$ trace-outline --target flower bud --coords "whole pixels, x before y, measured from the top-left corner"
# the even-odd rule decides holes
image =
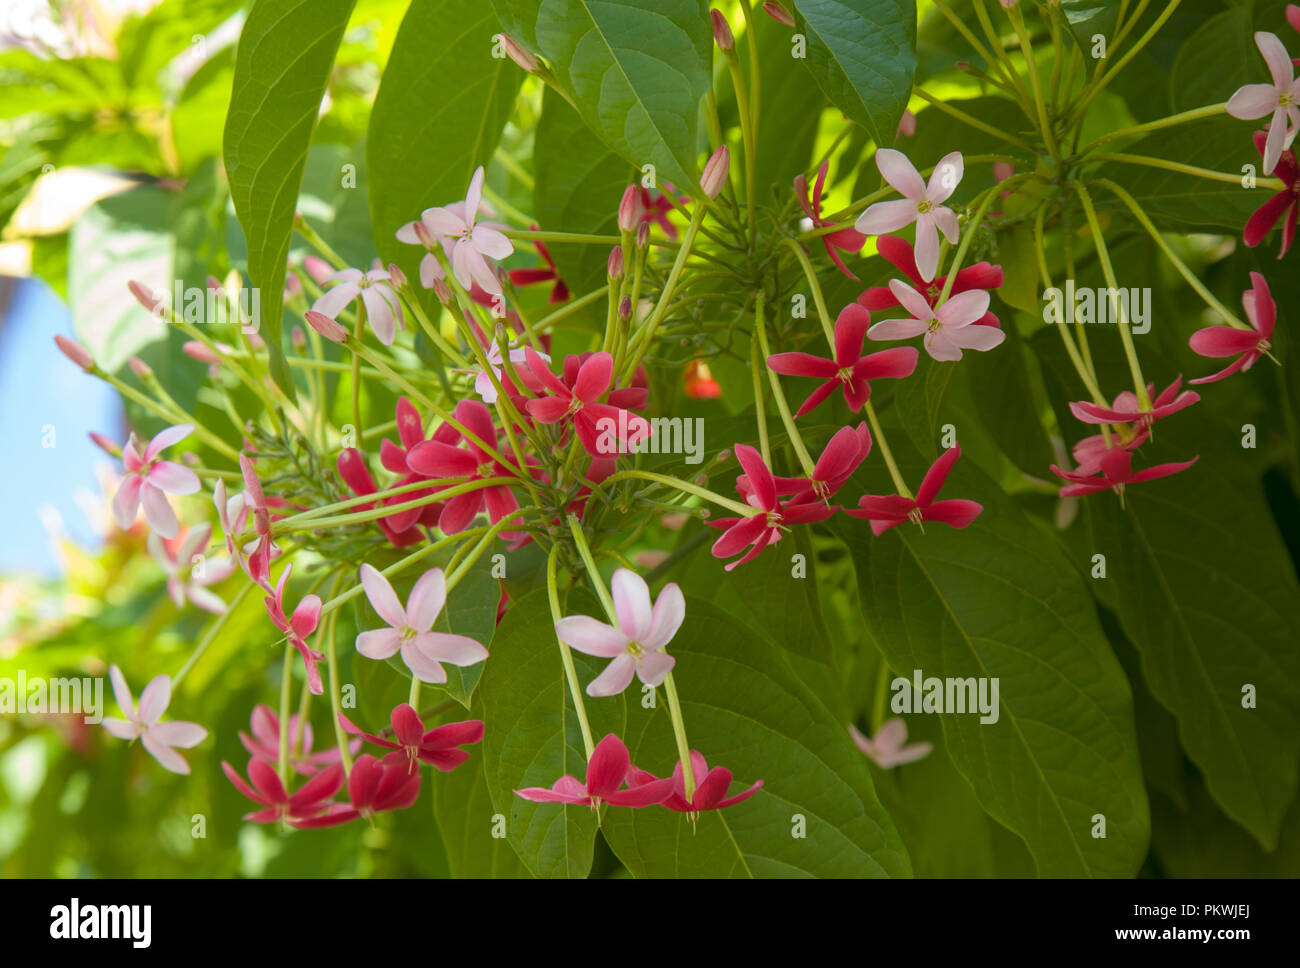
[[[538,71],[539,63],[535,55],[523,47],[510,35],[502,32],[499,37],[502,47],[509,58],[522,69],[529,73]]]
[[[786,26],[793,27],[795,24],[793,17],[786,9],[783,5],[775,0],[767,0],[763,5],[763,10],[771,17],[778,22]]]
[[[1019,0],[1000,0],[1001,6],[1005,9],[1010,10],[1018,6]]]
[[[624,258],[622,248],[616,246],[611,249],[607,262],[607,275],[611,282],[622,278],[624,269]]]
[[[712,23],[714,39],[719,49],[725,52],[733,50],[734,46],[734,37],[725,16],[717,9],[713,8],[710,12]]]
[[[130,280],[128,284],[128,288],[136,299],[148,312],[161,318],[166,318],[167,314],[166,306],[161,297],[138,281]]]
[[[61,335],[54,335],[54,341],[59,350],[69,359],[85,371],[90,372],[95,365],[90,355],[79,342]]]
[[[301,326],[295,326],[292,331],[291,338],[292,343],[296,350],[301,351],[305,349],[306,345],[306,338],[305,333]]]
[[[138,356],[131,356],[128,362],[131,369],[137,378],[144,380],[151,376],[153,372],[151,368]]]
[[[625,321],[630,319],[632,314],[632,305],[630,297],[624,296],[620,302],[618,308],[618,315],[620,319]]]
[[[729,149],[723,145],[716,149],[706,164],[701,180],[701,185],[704,192],[710,199],[715,199],[720,193],[727,180],[729,169]]]
[[[188,341],[183,344],[182,350],[185,354],[200,362],[216,366],[222,363],[221,357],[206,345],[198,341]]]
[[[993,171],[996,181],[1000,183],[1011,177],[1014,173],[1014,167],[1013,163],[1007,162],[994,162],[993,167]]]
[[[643,210],[640,191],[637,185],[629,185],[625,190],[618,209],[618,222],[621,232],[631,232],[637,230],[642,218]]]
[[[445,306],[449,307],[453,304],[454,298],[453,294],[449,286],[444,279],[439,278],[434,280],[433,285],[430,287],[440,302]]]
[[[648,248],[650,235],[649,223],[643,222],[637,227],[636,240],[636,246],[640,249],[644,249]]]
[[[303,268],[317,284],[322,284],[332,275],[334,270],[326,261],[315,255],[307,255],[303,261]]]
[[[910,137],[915,134],[917,120],[915,115],[909,110],[905,109],[899,123],[896,135],[896,138],[905,136]]]
[[[206,288],[211,292],[218,295],[224,295],[224,289],[220,281],[214,275],[207,275],[205,282]]]
[[[389,264],[388,268],[389,280],[393,287],[398,289],[403,288],[407,285],[407,278],[404,272],[395,264]]]
[[[89,437],[92,442],[103,451],[110,456],[116,459],[121,457],[122,452],[121,447],[104,435],[94,432],[90,432]]]
[[[347,331],[343,326],[324,314],[310,310],[305,313],[305,319],[312,328],[322,336],[336,343],[343,343],[347,335]]]

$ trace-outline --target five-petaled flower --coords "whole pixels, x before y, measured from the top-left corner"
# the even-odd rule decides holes
[[[607,352],[594,353],[579,365],[571,388],[553,374],[543,359],[532,348],[525,348],[525,355],[529,369],[548,395],[528,400],[526,406],[528,414],[543,424],[554,424],[570,416],[579,439],[588,455],[594,458],[615,456],[621,449],[620,441],[632,445],[649,435],[650,425],[645,419],[612,404],[599,402],[609,389],[613,373],[613,357]]]
[[[1294,239],[1297,226],[1297,217],[1300,212],[1300,169],[1293,148],[1282,152],[1274,173],[1285,185],[1284,189],[1272,197],[1251,215],[1244,226],[1243,241],[1249,247],[1258,246],[1278,222],[1283,220],[1278,258],[1285,256]],[[1266,133],[1257,130],[1253,135],[1256,147],[1262,155],[1265,150]]]
[[[474,282],[491,295],[503,295],[500,280],[489,261],[508,258],[514,251],[511,241],[497,228],[485,222],[475,222],[481,204],[485,173],[481,165],[474,172],[464,202],[456,205],[428,209],[421,215],[421,224],[443,240],[444,246],[449,245],[452,270],[457,281],[468,291]],[[399,232],[399,239],[407,241]]]
[[[350,805],[332,804],[324,814],[291,825],[304,828],[328,827],[346,823],[358,818],[372,818],[376,813],[409,808],[418,799],[422,776],[421,772],[409,770],[404,757],[401,762],[385,763],[368,754],[363,754],[356,761],[348,778],[348,790]]]
[[[210,561],[201,552],[205,551],[211,537],[211,525],[204,523],[189,530],[183,540],[165,541],[156,534],[151,534],[146,542],[149,552],[168,575],[166,586],[169,596],[178,608],[183,607],[187,599],[197,607],[214,614],[222,614],[226,609],[226,602],[206,587],[222,582],[234,572],[236,566],[234,560]]]
[[[597,809],[604,803],[614,806],[643,807],[660,803],[671,794],[673,785],[672,777],[647,782],[637,786],[624,788],[625,783],[634,770],[627,747],[616,734],[607,734],[595,747],[587,765],[585,782],[567,774],[558,779],[551,788],[531,787],[514,791],[519,797],[535,802],[581,805]]]
[[[1100,459],[1097,476],[1065,471],[1052,464],[1050,470],[1067,483],[1058,491],[1061,497],[1083,496],[1105,490],[1115,490],[1122,495],[1125,485],[1164,477],[1180,472],[1192,466],[1200,457],[1194,457],[1189,461],[1164,463],[1136,472],[1132,470],[1132,452],[1122,447],[1112,447]]]
[[[1223,325],[1207,327],[1192,334],[1189,341],[1192,349],[1201,356],[1216,358],[1239,355],[1228,367],[1212,375],[1191,380],[1191,384],[1202,384],[1222,380],[1236,372],[1249,370],[1260,357],[1268,353],[1276,321],[1276,306],[1264,276],[1251,271],[1252,288],[1242,295],[1243,308],[1252,329],[1240,329]]]
[[[608,625],[588,616],[568,616],[556,623],[556,634],[565,643],[583,653],[612,660],[601,674],[588,685],[587,693],[595,698],[622,693],[636,675],[646,685],[658,687],[675,665],[675,659],[662,651],[675,635],[684,619],[685,608],[684,595],[674,582],[663,587],[652,609],[648,584],[629,569],[620,568],[612,575],[611,588],[618,625]]]
[[[906,275],[909,282],[926,300],[932,308],[937,304],[947,279],[945,274],[928,281],[924,280],[917,268],[912,245],[902,238],[886,235],[878,238],[876,243],[877,253]],[[984,261],[958,270],[950,295],[954,296],[970,290],[991,290],[1000,288],[1005,280],[1002,268]],[[889,286],[873,286],[864,291],[856,301],[870,311],[879,311],[901,305],[898,297]],[[1001,322],[993,312],[987,310],[984,315],[975,321],[975,325],[999,327]]]
[[[843,427],[834,434],[815,464],[811,478],[796,477],[792,478],[774,477],[778,496],[791,496],[791,505],[820,501],[825,502],[839,490],[869,454],[872,441],[867,425],[864,421],[855,428],[850,426]],[[738,483],[742,488],[749,483],[746,478],[744,484]]]
[[[123,530],[131,527],[141,506],[150,528],[163,538],[173,538],[178,534],[179,522],[165,494],[189,495],[198,491],[201,483],[194,471],[177,463],[158,459],[163,450],[188,436],[195,428],[190,423],[162,429],[143,449],[133,433],[122,449],[124,474],[113,501],[114,517]]]
[[[1254,120],[1271,115],[1263,157],[1263,171],[1267,176],[1273,173],[1284,150],[1290,147],[1300,129],[1300,79],[1296,78],[1292,61],[1280,39],[1271,32],[1257,31],[1254,35],[1255,42],[1270,71],[1272,82],[1242,85],[1225,104],[1227,113],[1239,119]]]
[[[730,796],[726,795],[734,776],[729,769],[717,765],[710,770],[704,756],[693,749],[690,754],[691,760],[692,778],[695,784],[694,794],[690,799],[686,799],[684,770],[680,761],[676,764],[671,778],[673,791],[659,805],[677,812],[696,814],[702,811],[724,809],[749,799],[765,784],[761,778],[748,788]],[[632,767],[628,777],[629,785],[635,788],[661,782],[649,772]]]
[[[288,764],[292,770],[305,776],[313,776],[341,761],[340,751],[337,747],[313,752],[314,736],[311,724],[295,713],[290,716],[288,724],[289,747],[288,752]],[[251,756],[273,766],[278,766],[281,723],[275,711],[269,705],[259,704],[253,710],[250,720],[251,735],[240,730],[238,736],[241,743]],[[356,739],[349,743],[350,752],[354,755],[360,750],[363,741]]]
[[[244,780],[227,761],[220,764],[227,777],[239,792],[263,808],[244,815],[243,819],[259,823],[272,823],[284,821],[295,827],[308,826],[306,822],[328,816],[344,806],[330,800],[343,784],[344,772],[340,765],[330,766],[316,775],[293,794],[289,794],[274,767],[260,758],[254,757],[247,766],[248,781]]]
[[[185,721],[159,722],[171,700],[171,678],[164,674],[158,675],[147,684],[142,693],[138,707],[119,667],[113,664],[108,671],[115,698],[126,719],[104,718],[101,725],[112,735],[125,740],[140,739],[143,746],[166,770],[183,775],[189,775],[191,771],[188,763],[174,748],[188,749],[198,744],[207,736],[207,731],[200,725]]]
[[[823,190],[830,163],[825,160],[820,166],[810,197],[807,179],[803,174],[796,176],[794,183],[796,197],[807,218],[811,221],[814,229],[830,228],[834,223],[822,218],[821,214]],[[841,272],[857,282],[857,277],[845,266],[839,252],[859,253],[865,242],[865,235],[850,226],[820,236],[821,240],[832,261]]]
[[[801,352],[776,353],[768,357],[767,364],[774,372],[784,375],[810,377],[826,381],[811,393],[795,414],[796,418],[806,414],[818,406],[840,386],[852,412],[857,413],[871,396],[871,380],[883,378],[904,378],[914,373],[919,353],[914,347],[901,347],[866,355],[862,355],[863,341],[871,325],[870,313],[857,303],[850,303],[839,313],[834,327],[835,347],[834,359],[828,359]]]
[[[1101,406],[1089,401],[1074,401],[1069,404],[1071,412],[1080,421],[1091,424],[1132,424],[1137,430],[1149,430],[1154,422],[1194,404],[1201,399],[1195,391],[1186,390],[1180,391],[1182,379],[1180,375],[1157,396],[1151,399],[1151,410],[1142,410],[1136,394],[1131,391],[1123,391],[1116,396],[1113,406],[1109,408]],[[1154,384],[1147,384],[1148,398],[1154,394]]]
[[[905,721],[900,717],[894,717],[881,724],[874,737],[868,737],[851,724],[848,728],[854,743],[860,751],[882,769],[890,769],[896,766],[918,760],[928,755],[932,750],[932,744],[928,742],[906,744],[907,730]]]
[[[395,341],[397,326],[404,326],[404,319],[399,298],[391,286],[389,271],[382,269],[374,269],[364,272],[355,268],[345,268],[334,273],[325,281],[338,283],[323,293],[312,306],[312,311],[333,319],[350,303],[359,297],[366,311],[369,326],[382,344],[390,347]]]
[[[860,498],[858,509],[846,509],[845,513],[869,521],[873,534],[878,535],[907,521],[920,525],[927,521],[943,523],[958,529],[968,527],[984,509],[979,503],[964,499],[934,500],[961,454],[960,445],[955,445],[939,456],[927,472],[914,499],[899,495],[865,495]]]
[[[483,723],[478,720],[448,723],[426,731],[418,714],[410,704],[403,703],[393,709],[390,718],[395,741],[364,732],[340,712],[339,720],[344,730],[371,743],[395,751],[385,755],[382,760],[383,765],[404,764],[409,771],[414,771],[421,762],[431,764],[440,771],[447,772],[467,761],[471,753],[458,747],[479,743],[483,736]]]
[[[272,595],[263,599],[274,626],[287,637],[289,642],[300,654],[304,661],[309,689],[315,695],[323,695],[323,686],[317,663],[325,658],[323,654],[310,648],[306,640],[315,631],[320,618],[322,602],[318,595],[310,594],[302,598],[290,617],[286,617],[283,598],[284,590],[292,568],[292,562],[285,565]]]
[[[440,684],[447,682],[447,674],[441,663],[466,666],[485,660],[489,653],[479,642],[465,635],[430,631],[447,600],[446,579],[441,568],[427,570],[415,583],[404,609],[388,579],[370,564],[361,564],[360,575],[366,598],[389,627],[362,632],[356,639],[356,647],[361,656],[382,661],[400,652],[402,660],[421,682]]]
[[[878,235],[896,230],[914,222],[916,226],[915,254],[917,267],[922,279],[928,282],[934,278],[938,266],[939,252],[938,232],[942,232],[949,243],[955,244],[960,236],[957,215],[943,203],[952,195],[963,176],[963,160],[960,151],[953,151],[943,157],[933,171],[928,185],[905,155],[894,149],[880,148],[875,155],[877,165],[886,182],[903,195],[904,199],[878,202],[867,208],[855,223],[855,229],[867,235]]]
[[[933,359],[941,361],[956,361],[962,358],[963,350],[987,351],[1002,343],[1007,336],[1000,328],[976,324],[986,315],[990,300],[989,292],[981,289],[973,289],[950,297],[936,308],[921,293],[899,280],[891,280],[889,287],[904,309],[913,315],[910,319],[885,320],[872,326],[866,335],[873,340],[894,340],[910,338],[924,334],[923,345]]]

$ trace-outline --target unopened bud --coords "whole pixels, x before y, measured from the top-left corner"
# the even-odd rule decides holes
[[[54,335],[54,341],[59,350],[73,362],[87,372],[91,371],[95,365],[91,356],[79,342],[61,335]]]
[[[650,232],[649,223],[643,222],[637,227],[636,240],[636,244],[639,249],[645,249],[649,246]]]
[[[222,361],[219,355],[206,345],[198,341],[188,341],[183,344],[182,350],[185,354],[200,362],[216,366],[220,365]]]
[[[910,137],[915,135],[917,120],[915,115],[909,110],[905,109],[899,123],[896,135],[896,137]]]
[[[624,258],[622,248],[616,246],[611,249],[607,262],[607,275],[611,282],[622,278],[624,268]]]
[[[783,5],[775,0],[767,0],[763,5],[763,10],[771,17],[778,22],[786,26],[793,27],[795,24],[793,17],[786,9]]]
[[[296,350],[302,351],[306,346],[306,338],[305,333],[300,326],[295,326],[292,331],[291,338],[292,343]]]
[[[310,310],[305,313],[305,318],[309,325],[323,337],[337,343],[343,343],[347,335],[347,330],[343,326],[324,314]]]
[[[143,380],[151,376],[153,372],[149,366],[138,356],[132,356],[129,360],[129,366],[136,377]]]
[[[167,316],[165,304],[160,296],[138,281],[130,280],[128,284],[128,288],[139,303],[151,314],[163,317]]]
[[[993,173],[997,182],[1001,182],[1011,177],[1014,173],[1014,167],[1013,163],[1007,162],[995,162],[993,165]]]
[[[526,72],[533,73],[537,71],[539,63],[535,55],[522,46],[510,35],[506,33],[500,33],[499,38],[505,52],[510,59]]]
[[[630,297],[624,296],[620,302],[618,308],[618,315],[620,319],[625,321],[630,319],[632,314],[632,303]]]
[[[436,297],[443,305],[450,308],[454,300],[453,294],[449,286],[444,279],[435,279],[431,288]]]
[[[393,287],[398,288],[404,288],[407,284],[407,278],[404,272],[395,264],[389,264],[388,269],[389,279]]]
[[[120,458],[122,453],[121,447],[104,435],[94,432],[90,432],[89,437],[92,442],[103,451],[110,456],[114,458]]]
[[[315,255],[307,255],[303,261],[303,267],[317,284],[322,284],[332,275],[334,270],[326,261]]]
[[[725,52],[730,51],[734,48],[734,37],[725,16],[717,9],[713,8],[710,12],[712,23],[714,39],[719,49]]]
[[[618,209],[618,222],[621,232],[631,232],[636,230],[641,221],[643,210],[640,191],[638,185],[629,185],[625,190]]]
[[[215,294],[224,295],[224,290],[221,282],[215,276],[207,275],[205,282],[206,288]]]
[[[723,145],[716,149],[707,162],[701,180],[701,185],[704,192],[710,199],[716,198],[720,193],[727,180],[729,169],[729,149]]]
[[[1005,9],[1010,10],[1018,6],[1019,0],[1000,0],[1001,6]]]

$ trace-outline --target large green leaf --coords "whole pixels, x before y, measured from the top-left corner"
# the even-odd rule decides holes
[[[591,868],[597,821],[592,811],[584,807],[532,803],[516,796],[513,790],[533,786],[549,787],[565,773],[584,778],[586,769],[583,743],[573,703],[568,691],[545,588],[515,600],[498,629],[480,686],[485,733],[483,752],[487,788],[495,810],[506,815],[508,840],[531,873],[538,876],[586,877]],[[623,733],[625,719],[624,700],[620,698],[584,699],[596,743],[607,732]],[[605,663],[575,652],[574,659],[583,689],[601,670]],[[589,594],[572,594],[568,614],[603,616]]]
[[[824,103],[824,95],[808,73],[795,68],[791,55],[791,37],[788,30],[766,16],[759,16],[756,11],[753,18],[758,46],[762,108],[757,137],[755,179],[757,199],[760,205],[770,200],[773,186],[783,194],[788,191],[795,176],[802,173],[813,175],[807,171],[812,159],[812,151]],[[736,48],[744,62],[748,64],[749,48],[747,43],[738,43]]]
[[[1224,101],[1241,85],[1263,80],[1268,74],[1254,42],[1249,5],[1240,5],[1229,9],[1205,21],[1183,44],[1173,65],[1169,81],[1171,107],[1176,111],[1184,111]]]
[[[474,750],[469,761],[449,773],[435,775],[432,796],[433,809],[452,875],[458,877],[526,877],[529,873],[506,838],[494,836],[496,813],[488,794],[481,751]]]
[[[1041,875],[1119,876],[1135,874],[1145,855],[1149,833],[1148,806],[1140,772],[1129,685],[1098,624],[1096,613],[1080,579],[1050,537],[1031,525],[1014,503],[971,462],[960,462],[940,497],[979,500],[985,510],[971,526],[959,531],[940,524],[929,524],[923,533],[909,523],[873,538],[863,523],[848,520],[838,526],[857,564],[863,610],[894,674],[909,679],[918,668],[924,677],[996,679],[999,685],[998,721],[984,725],[979,714],[947,712],[942,719],[945,741],[954,765],[970,784],[987,813],[1024,839]],[[925,466],[910,447],[899,447],[895,453],[908,480],[919,480]],[[874,463],[862,483],[870,493],[889,493],[889,484]],[[1097,813],[1106,817],[1106,838],[1092,836]]]
[[[674,670],[689,741],[711,764],[728,767],[735,775],[733,793],[762,778],[766,785],[750,799],[724,810],[702,813],[694,826],[686,816],[661,808],[607,812],[602,829],[611,846],[633,874],[655,876],[877,876],[910,874],[911,868],[897,831],[875,794],[865,760],[852,745],[845,726],[791,670],[766,640],[737,633],[736,621],[706,601],[688,596],[685,621],[669,648],[678,661]],[[659,776],[668,775],[678,759],[669,714],[662,697],[654,710],[629,704],[626,740],[635,764]]]
[[[562,97],[549,88],[544,93],[542,115],[536,131],[533,154],[535,179],[533,211],[541,227],[548,231],[611,235],[618,235],[617,213],[622,194],[629,183],[630,165],[614,151],[594,144],[590,129]],[[552,244],[549,249],[563,279],[575,295],[580,295],[606,284],[608,251],[601,246]],[[587,146],[586,150],[574,150],[580,144]]]
[[[893,145],[896,131],[909,97],[916,60],[916,13],[914,0],[795,0],[796,29],[807,36],[806,64],[830,101],[853,121],[863,126],[878,145]]]
[[[237,50],[233,88],[223,137],[224,159],[235,208],[247,242],[249,275],[253,286],[262,292],[261,333],[270,350],[272,375],[284,390],[293,395],[293,382],[280,343],[283,289],[296,203],[309,145],[334,59],[355,0],[257,0],[248,14]]]
[[[700,102],[711,86],[712,33],[706,4],[700,0],[658,0],[653,4],[628,0],[492,0],[506,30],[545,58],[587,124],[618,154],[638,168],[653,163],[659,178],[685,190],[697,185],[697,116]]]
[[[412,0],[399,30],[373,107],[367,137],[368,182],[372,221],[378,252],[387,261],[399,261],[412,279],[418,278],[415,268],[423,252],[395,241],[394,234],[402,224],[419,218],[423,208],[446,205],[463,198],[475,167],[489,163],[524,74],[510,60],[492,56],[495,19],[488,3],[469,4],[455,0]]]

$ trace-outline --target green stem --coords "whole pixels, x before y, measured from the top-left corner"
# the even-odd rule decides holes
[[[594,751],[594,743],[571,650],[567,644],[556,634],[556,641],[559,647],[570,694],[573,700],[583,740],[586,757],[589,763]],[[560,546],[557,542],[551,546],[547,561],[547,583],[548,597],[553,622],[558,624],[563,615],[559,602],[556,575],[557,558]]]
[[[905,498],[912,499],[913,495],[907,486],[895,461],[871,401],[867,400],[864,407],[873,438],[880,451],[889,472],[897,493]]]

